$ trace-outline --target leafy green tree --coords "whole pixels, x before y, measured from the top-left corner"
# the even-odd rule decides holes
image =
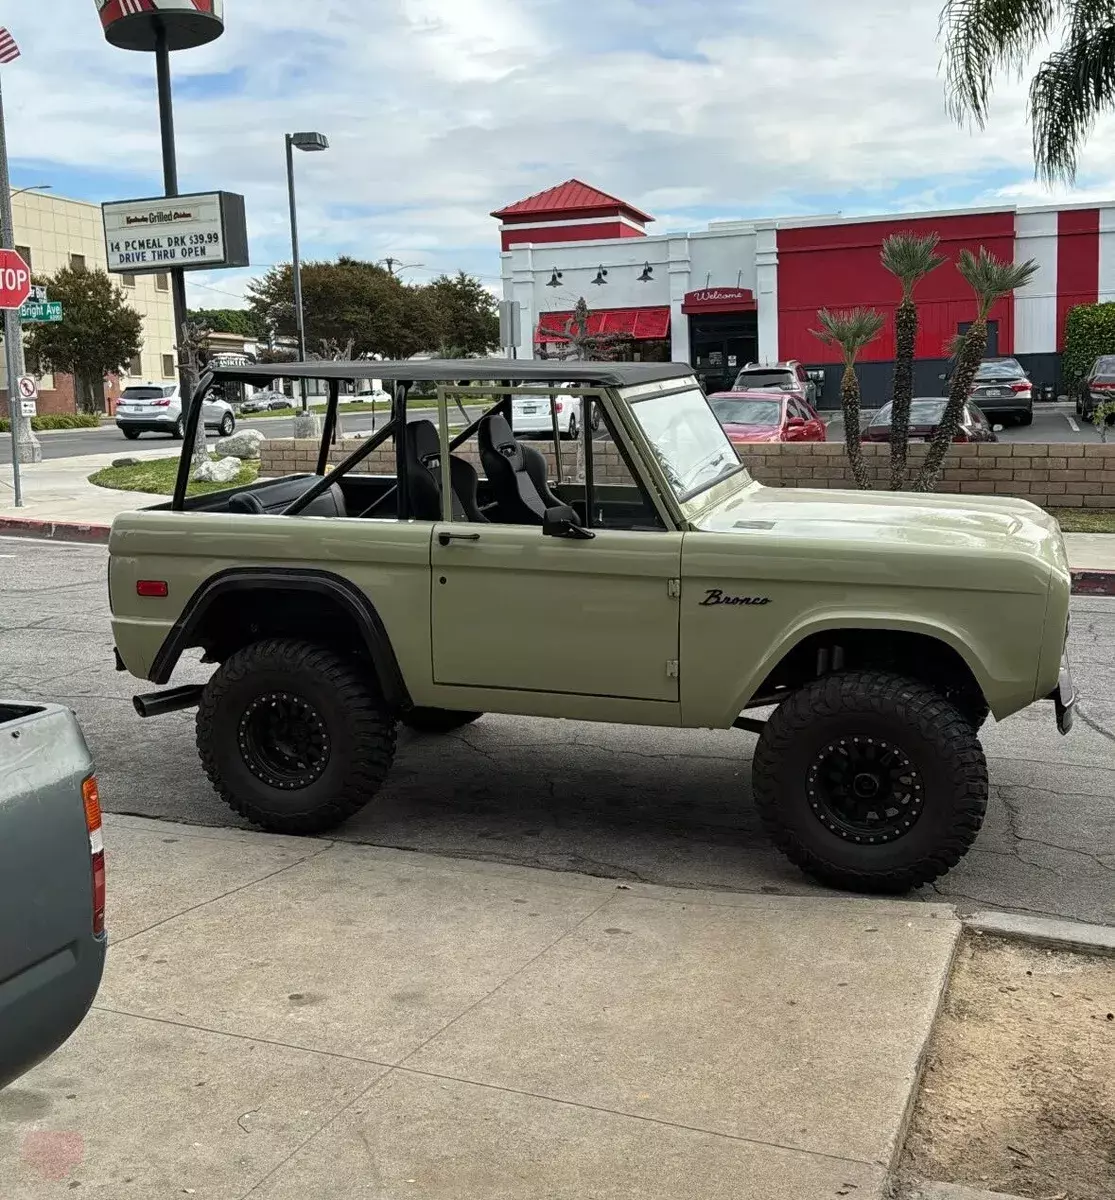
[[[204,332],[224,333],[237,335],[247,338],[259,338],[265,336],[266,330],[255,313],[249,309],[198,309],[189,311],[188,318],[190,322]]]
[[[957,267],[974,292],[976,300],[976,318],[966,332],[958,337],[954,350],[956,365],[950,380],[948,404],[935,432],[916,486],[917,491],[930,491],[936,486],[945,457],[959,427],[964,404],[970,395],[977,370],[986,352],[988,337],[987,317],[994,304],[1029,282],[1039,268],[1033,260],[1018,264],[1001,260],[981,246],[977,256],[966,250],[961,250]]]
[[[1065,325],[1065,347],[1062,359],[1062,371],[1065,383],[1071,388],[1080,384],[1090,371],[1096,359],[1102,356],[1115,355],[1115,303],[1107,302],[1102,304],[1076,306],[1069,311]]]
[[[457,352],[442,354],[439,348],[439,357],[459,357],[482,356],[499,346],[499,320],[497,300],[477,279],[460,270],[454,278],[443,274],[428,285],[427,292],[435,310],[440,338],[440,346]]]
[[[67,267],[59,270],[54,276],[35,280],[48,288],[51,299],[63,303],[64,321],[32,325],[27,341],[28,355],[45,371],[70,374],[75,378],[79,410],[88,413],[100,412],[104,405],[104,379],[107,374],[123,372],[142,347],[142,317],[127,305],[127,293],[112,281],[105,270]]]
[[[895,314],[895,333],[896,345],[892,395],[892,409],[890,435],[891,457],[891,489],[897,491],[905,487],[911,403],[913,396],[913,367],[919,320],[913,293],[917,284],[947,260],[936,252],[939,238],[936,234],[918,236],[910,231],[887,236],[882,247],[881,260],[883,267],[898,279],[902,288],[902,298]]]
[[[874,309],[856,308],[852,310],[831,311],[824,308],[818,312],[819,330],[812,331],[824,344],[838,346],[843,359],[844,369],[841,385],[841,396],[846,452],[854,480],[859,488],[866,490],[872,486],[863,457],[861,437],[861,391],[855,368],[856,361],[861,351],[879,335],[886,319]]]
[[[379,355],[402,360],[435,347],[440,341],[436,309],[426,289],[407,285],[377,264],[342,256],[335,262],[309,262],[302,266],[303,302],[308,346],[317,346],[324,341],[346,345],[351,341],[357,358]],[[271,269],[263,278],[248,285],[250,309],[271,336],[295,337],[296,329],[291,264],[282,264]]]
[[[1036,172],[1046,182],[1073,181],[1079,152],[1098,117],[1115,109],[1115,4],[1110,0],[946,0],[940,20],[950,110],[959,121],[973,120],[979,128],[985,127],[996,73],[1022,78],[1035,56],[1056,38],[1057,47],[1040,62],[1030,81],[1029,102]]]

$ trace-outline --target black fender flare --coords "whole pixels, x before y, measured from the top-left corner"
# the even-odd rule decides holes
[[[156,685],[167,684],[183,651],[192,644],[198,628],[215,601],[228,593],[265,588],[286,591],[303,591],[324,594],[344,608],[354,618],[388,703],[394,708],[405,709],[411,706],[409,693],[386,629],[374,604],[363,592],[348,580],[334,573],[314,568],[237,567],[218,572],[199,586],[185,606],[152,662],[148,677]]]

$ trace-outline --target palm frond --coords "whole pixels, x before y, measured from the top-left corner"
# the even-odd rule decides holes
[[[1020,75],[1036,50],[1042,46],[1074,0],[946,0],[940,16],[939,31],[945,42],[943,55],[949,110],[957,120],[971,119],[982,129],[987,118],[993,76],[1001,67]]]
[[[957,268],[976,294],[981,316],[985,316],[996,301],[1028,283],[1038,269],[1038,265],[1033,259],[1023,263],[1006,262],[989,252],[981,245],[977,256],[965,249],[960,251]]]
[[[1072,21],[1062,45],[1041,64],[1031,83],[1029,101],[1036,173],[1044,182],[1073,181],[1076,175],[1078,151],[1090,132],[1098,115],[1115,107],[1115,4],[1110,0],[1076,0]]]
[[[859,307],[851,310],[820,310],[817,315],[821,328],[810,331],[825,344],[840,346],[846,361],[854,361],[860,350],[878,336],[886,319],[875,310]]]
[[[936,253],[940,237],[936,234],[921,236],[909,231],[889,235],[883,242],[881,254],[881,264],[902,283],[904,299],[912,297],[913,288],[922,279],[947,261],[946,257]]]

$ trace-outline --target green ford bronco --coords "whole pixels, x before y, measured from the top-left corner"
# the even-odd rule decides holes
[[[142,717],[196,706],[199,755],[215,789],[236,812],[270,831],[315,834],[338,825],[371,801],[391,770],[399,723],[428,732],[449,732],[486,712],[688,728],[741,728],[759,733],[752,771],[754,800],[776,844],[805,871],[832,886],[896,892],[929,882],[957,864],[980,830],[989,792],[979,727],[1047,699],[1063,733],[1071,726],[1074,693],[1064,662],[1071,578],[1056,522],[1035,506],[1014,499],[767,488],[753,482],[686,365],[457,360],[416,363],[337,362],[231,367],[206,374],[192,400],[173,502],[118,517],[110,541],[110,590],[118,668],[163,687],[185,651],[198,647],[217,668],[208,684],[137,696]],[[330,393],[316,470],[187,499],[191,448],[204,395],[215,384],[276,379],[323,379]],[[381,378],[393,398],[386,422],[329,470],[341,383]],[[555,428],[543,451],[515,437],[514,419],[549,408]],[[565,404],[580,405],[579,439],[561,443],[557,413]],[[417,389],[436,394],[436,409],[414,412]]]

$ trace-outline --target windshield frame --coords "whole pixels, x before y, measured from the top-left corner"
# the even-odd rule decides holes
[[[745,483],[753,482],[745,464],[740,458],[736,446],[731,442],[711,407],[708,397],[694,375],[688,379],[664,381],[660,383],[639,385],[615,390],[645,451],[642,457],[647,468],[654,470],[686,519],[689,515],[687,510],[697,498],[715,490],[719,491],[725,483],[742,478]],[[635,411],[640,403],[694,393],[704,401],[709,417],[736,462],[727,471],[683,492],[671,480],[659,461],[655,446]]]

